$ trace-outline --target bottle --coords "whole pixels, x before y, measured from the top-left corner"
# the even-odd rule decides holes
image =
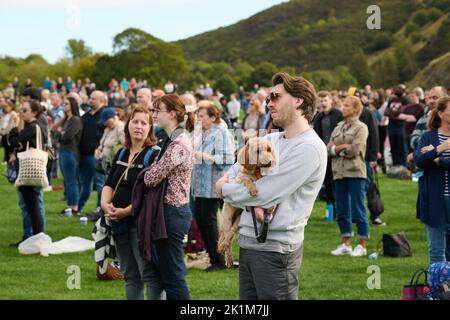
[[[373,253],[368,256],[369,261],[370,260],[376,260],[378,257],[378,253],[376,252]]]
[[[327,203],[326,210],[325,221],[334,221],[334,211],[333,204],[331,203]]]

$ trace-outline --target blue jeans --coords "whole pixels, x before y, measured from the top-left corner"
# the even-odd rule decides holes
[[[32,220],[31,216],[28,212],[21,192],[18,192],[19,207],[20,207],[22,211],[23,233],[23,238],[25,239],[30,237],[33,235]],[[45,210],[43,202],[43,189],[41,188],[36,188],[39,193],[39,208],[41,216],[41,220],[42,228],[43,232],[45,232]]]
[[[168,239],[154,241],[152,248],[152,260],[149,262],[154,265],[159,274],[167,295],[167,300],[190,300],[190,294],[185,279],[187,272],[183,257],[184,257],[183,242],[184,237],[188,232],[191,224],[192,216],[189,205],[185,205],[179,208],[165,204],[164,206],[165,224]]]
[[[353,237],[352,220],[356,221],[359,239],[369,239],[369,225],[364,201],[365,197],[366,183],[366,179],[352,178],[345,178],[343,179],[335,180],[336,198],[336,203],[337,219],[341,234],[342,237]]]
[[[97,194],[97,207],[100,207],[101,195],[102,189],[105,183],[105,178],[104,174],[100,173],[95,169],[96,165],[96,160],[94,155],[81,155],[79,165],[80,189],[80,197],[78,205],[78,210],[81,212],[84,206],[88,200],[93,189],[93,183],[95,183]]]
[[[450,197],[444,197],[445,212],[444,213],[443,222],[437,227],[432,227],[426,224],[426,230],[428,241],[428,248],[429,254],[430,264],[437,262],[450,261],[450,201]]]
[[[79,186],[78,167],[75,153],[67,150],[59,149],[59,155],[61,170],[64,179],[64,183],[65,191],[67,199],[67,204],[70,206],[77,206],[79,201]]]

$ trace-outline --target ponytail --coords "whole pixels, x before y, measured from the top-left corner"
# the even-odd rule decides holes
[[[438,104],[437,106],[432,112],[427,124],[428,129],[431,130],[438,130],[441,126],[442,121],[439,115],[439,112],[444,112],[450,102],[450,97],[443,97],[438,100]]]
[[[194,131],[195,123],[195,116],[193,112],[187,112],[187,118],[185,127],[188,132],[192,132]]]

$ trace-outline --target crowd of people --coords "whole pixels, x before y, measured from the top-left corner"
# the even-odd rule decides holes
[[[185,277],[187,270],[183,259],[185,238],[203,243],[210,260],[209,272],[226,269],[224,257],[217,252],[219,211],[224,201],[244,210],[240,224],[239,253],[240,299],[296,299],[298,290],[298,272],[302,261],[304,228],[316,199],[325,200],[333,209],[342,241],[330,254],[334,256],[347,254],[356,257],[367,256],[366,244],[370,237],[370,228],[386,226],[377,212],[366,212],[365,196],[377,173],[386,173],[395,168],[410,172],[420,179],[416,216],[426,225],[430,262],[450,260],[450,190],[449,186],[450,154],[450,100],[444,87],[438,86],[426,90],[403,86],[373,91],[369,84],[360,90],[354,86],[345,91],[318,91],[305,78],[279,73],[272,78],[273,86],[267,89],[256,84],[249,92],[242,87],[228,97],[206,84],[191,91],[180,93],[177,85],[168,80],[162,89],[151,88],[147,81],[111,80],[106,91],[101,91],[88,79],[74,82],[71,78],[52,80],[48,77],[38,89],[29,79],[23,89],[17,78],[0,94],[0,131],[5,163],[18,167],[17,153],[29,146],[35,148],[38,138],[42,140],[49,155],[47,174],[50,185],[47,189],[27,186],[18,187],[19,206],[22,210],[23,238],[11,246],[17,246],[24,240],[45,230],[45,208],[43,192],[52,190],[52,179],[62,174],[66,205],[59,214],[70,208],[75,215],[87,215],[93,222],[106,217],[111,223],[121,270],[124,276],[127,299],[150,299],[190,299]],[[276,147],[279,158],[277,170],[256,181],[258,196],[250,196],[243,186],[234,182],[241,165],[235,164],[237,152],[247,140],[257,136],[266,138]],[[277,207],[265,244],[256,242],[250,207],[266,208]],[[140,211],[142,203],[131,196],[137,185],[148,193],[145,202],[156,214],[146,220],[146,213]],[[85,206],[95,187],[97,193],[96,210],[86,213]],[[358,244],[352,248],[353,224],[357,227]],[[193,239],[192,229],[198,226],[200,239]]]

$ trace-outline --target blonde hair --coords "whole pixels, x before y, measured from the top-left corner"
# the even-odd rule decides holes
[[[360,116],[363,110],[363,106],[360,99],[357,97],[353,96],[349,96],[345,98],[347,99],[345,100],[349,100],[352,106],[356,109],[358,117]]]

